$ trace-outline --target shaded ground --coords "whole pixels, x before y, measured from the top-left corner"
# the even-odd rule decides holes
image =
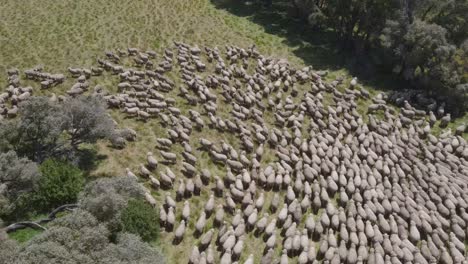
[[[375,67],[370,66],[358,57],[354,52],[344,49],[339,45],[340,41],[334,32],[330,31],[318,31],[313,29],[302,19],[295,19],[290,16],[290,1],[273,1],[272,6],[266,7],[259,3],[251,3],[242,1],[222,0],[211,0],[216,7],[253,22],[263,27],[267,33],[279,36],[285,39],[281,42],[293,48],[294,55],[302,59],[306,65],[311,65],[317,69],[333,71],[340,73],[348,73],[359,78],[360,81],[364,81],[366,85],[375,86],[383,90],[393,90],[403,88],[409,88],[407,83],[393,75],[378,73]]]
[[[392,91],[411,88],[409,82],[402,79],[398,76],[388,73],[383,73],[381,69],[371,64],[351,50],[344,49],[339,45],[340,41],[334,32],[330,31],[318,31],[313,29],[302,19],[295,19],[290,15],[291,9],[290,0],[279,0],[273,1],[272,5],[268,7],[264,6],[260,1],[251,2],[247,1],[223,0],[210,0],[218,9],[225,10],[234,15],[252,22],[263,27],[266,33],[277,36],[283,39],[281,43],[289,47],[292,53],[303,61],[307,65],[311,65],[316,69],[325,70],[329,71],[328,80],[332,80],[339,76],[345,77],[345,84],[354,76],[358,77],[359,83],[363,85],[366,89],[374,91]],[[449,124],[449,129],[455,130],[455,128],[461,124],[468,124],[468,114],[465,114]],[[432,131],[436,134],[443,132],[437,128]],[[464,137],[467,138],[466,132]]]

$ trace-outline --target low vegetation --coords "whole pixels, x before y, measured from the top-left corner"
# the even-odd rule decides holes
[[[35,192],[37,189],[41,174],[36,163],[32,162],[26,158],[19,158],[13,150],[5,153],[0,153],[0,219],[14,219],[23,217],[28,211],[28,199],[30,198],[30,194]]]
[[[133,199],[128,202],[126,208],[122,211],[121,216],[121,227],[120,227],[122,231],[138,235],[142,238],[143,241],[154,241],[158,238],[159,234],[159,217],[155,208],[154,208],[143,200],[137,200]]]
[[[79,168],[83,151],[80,147],[83,143],[90,144],[114,134],[114,125],[100,99],[96,97],[80,97],[61,102],[57,102],[47,97],[32,97],[18,105],[19,117],[0,123],[0,132],[3,136],[0,148],[0,219],[4,220],[5,229],[0,229],[0,263],[112,263],[125,260],[130,263],[165,263],[164,259],[156,249],[141,240],[141,236],[147,241],[155,241],[158,235],[158,217],[153,208],[141,200],[131,200],[131,204],[145,210],[145,214],[133,211],[127,205],[130,198],[144,199],[144,188],[132,178],[124,179],[117,177],[92,181],[84,188],[86,181],[86,173]],[[7,238],[5,232],[10,233],[13,240]],[[143,230],[142,226],[147,224],[149,228]]]
[[[75,210],[75,211],[50,223],[47,230],[36,236],[29,241],[23,246],[16,245],[12,240],[0,240],[0,256],[8,263],[112,263],[123,261],[127,263],[165,263],[164,259],[158,251],[142,241],[138,236],[124,233],[118,235],[115,242],[109,241],[110,231],[88,212],[81,210]]]
[[[83,173],[80,169],[67,162],[53,159],[48,159],[40,165],[41,178],[38,183],[38,189],[34,197],[34,205],[42,208],[46,210],[50,210],[50,208],[56,208],[64,204],[71,204],[77,202],[78,195],[84,186],[85,180]]]

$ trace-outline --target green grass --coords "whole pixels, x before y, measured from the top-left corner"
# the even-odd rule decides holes
[[[43,232],[42,230],[35,229],[29,228],[25,228],[27,229],[18,230],[9,234],[9,236],[10,238],[15,240],[20,243],[25,243],[32,239],[35,236]]]
[[[20,229],[16,231],[9,233],[8,236],[13,239],[20,243],[25,243],[32,239],[35,236],[42,233],[43,231],[44,230],[30,228],[26,228],[24,229]],[[40,214],[38,215],[34,215],[31,219],[31,221],[36,221],[47,217],[48,216],[44,214]],[[48,225],[46,224],[45,225],[41,225],[45,227]],[[60,213],[57,217],[61,217]]]
[[[143,48],[157,49],[166,46],[176,40],[181,40],[202,45],[218,46],[222,47],[227,44],[246,46],[255,43],[264,51],[282,56],[294,56],[290,48],[282,43],[283,39],[275,35],[265,33],[262,27],[254,24],[245,19],[232,15],[226,11],[218,10],[207,0],[181,1],[150,0],[136,1],[124,0],[117,3],[110,0],[84,0],[80,1],[66,0],[58,2],[51,0],[41,0],[39,5],[35,0],[16,1],[8,0],[2,2],[0,30],[0,73],[11,67],[26,68],[41,64],[46,66],[46,70],[53,72],[63,72],[67,67],[88,66],[94,64],[97,57],[102,55],[103,51],[132,46]],[[5,75],[0,80],[4,83]]]

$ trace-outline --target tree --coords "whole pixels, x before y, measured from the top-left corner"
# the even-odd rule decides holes
[[[64,102],[63,109],[65,117],[65,123],[69,133],[71,146],[76,149],[82,142],[94,143],[99,139],[110,137],[114,129],[114,124],[112,120],[106,112],[105,105],[100,98],[96,97],[88,96],[87,97],[83,96],[66,102]]]
[[[19,253],[12,252],[8,254],[16,256],[11,263],[81,263],[79,264],[103,263],[165,263],[164,259],[158,251],[142,241],[138,236],[127,234],[120,234],[117,239],[117,243],[112,243],[109,239],[110,231],[89,212],[79,209],[69,214],[50,223],[47,230],[30,240],[25,247],[19,250]]]
[[[165,258],[157,248],[152,247],[148,244],[143,242],[137,235],[125,233],[122,233],[118,235],[116,244],[109,244],[109,246],[98,254],[96,259],[99,259],[99,263],[112,264],[118,263],[121,264],[127,263],[152,264],[162,264],[166,263]]]
[[[414,72],[418,67],[421,73],[432,76],[431,71],[445,62],[452,56],[455,50],[454,46],[449,44],[446,38],[447,30],[442,27],[435,24],[429,24],[419,20],[417,20],[411,24],[403,39],[407,51],[405,55],[402,59],[404,67]]]
[[[121,231],[139,235],[143,241],[149,241],[154,240],[158,237],[159,233],[159,219],[158,214],[155,208],[148,204],[143,200],[131,199],[128,203],[126,207],[121,214]]]
[[[397,1],[373,0],[291,0],[291,4],[296,10],[296,14],[304,18],[308,17],[308,23],[316,29],[331,30],[336,33],[342,46],[360,60],[359,67],[371,60],[383,70],[392,71],[410,82],[413,87],[424,89],[435,95],[441,95],[448,104],[451,112],[455,114],[467,104],[463,102],[464,85],[468,80],[467,71],[468,59],[464,56],[461,47],[467,37],[468,27],[468,0],[401,0]]]
[[[59,206],[65,204],[73,203],[77,201],[78,195],[82,190],[85,180],[82,172],[78,168],[67,162],[53,159],[49,159],[40,164],[40,169],[42,176],[38,183],[38,191],[34,201],[44,210],[48,210]]]
[[[293,0],[292,3],[296,8],[298,13],[303,17],[307,17],[310,24],[316,28],[333,29],[339,36],[343,43],[347,46],[356,43],[360,46],[370,44],[380,33],[385,24],[386,19],[396,12],[399,6],[395,1],[377,0],[331,0],[327,1],[323,0]]]
[[[103,102],[96,98],[92,97],[79,97],[68,100],[62,103],[52,102],[46,97],[32,97],[26,101],[21,103],[19,107],[19,118],[5,122],[0,125],[0,151],[14,150],[20,156],[27,157],[33,161],[40,163],[47,159],[52,157],[61,158],[65,157],[71,160],[81,143],[94,143],[97,139],[105,138],[111,135],[114,129],[114,124],[112,120],[106,112]]]
[[[454,53],[455,47],[449,44],[446,38],[447,31],[442,27],[435,24],[430,24],[417,19],[410,25],[402,13],[398,20],[387,20],[387,26],[382,30],[381,41],[382,46],[393,53],[394,59],[392,63],[395,68],[395,72],[400,73],[406,80],[412,80],[416,78],[434,77],[430,79],[435,79],[435,71],[440,70],[440,66],[448,61]]]
[[[33,97],[28,100],[23,102],[19,106],[19,118],[0,124],[0,150],[6,151],[13,150],[20,156],[27,157],[33,161],[41,162],[48,157],[61,155],[65,150],[65,141],[61,138],[62,132],[65,127],[64,116],[58,105],[52,102],[46,97]]]
[[[6,153],[0,153],[0,217],[9,220],[23,216],[28,211],[24,209],[28,206],[27,199],[32,192],[36,190],[41,176],[37,165],[26,158],[19,158],[15,152],[11,151]]]
[[[443,3],[441,7],[435,13],[434,11],[430,21],[448,29],[448,37],[454,44],[458,45],[464,41],[467,37],[468,27],[468,1],[464,0],[453,0],[451,1],[438,1],[440,6],[442,2]]]
[[[107,223],[108,228],[114,233],[119,231],[121,224],[121,220],[120,215],[122,211],[127,205],[128,199],[142,199],[144,195],[144,191],[139,183],[134,179],[130,177],[114,177],[110,178],[102,178],[88,184],[80,195],[79,203],[81,207],[94,215],[99,221]]]

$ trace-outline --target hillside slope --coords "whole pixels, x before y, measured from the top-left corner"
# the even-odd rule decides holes
[[[142,51],[156,50],[158,54],[156,62],[160,62],[165,48],[170,48],[178,56],[181,47],[174,47],[174,41],[181,41],[201,48],[218,46],[223,59],[226,54],[225,45],[234,45],[246,49],[256,43],[258,50],[267,57],[287,60],[290,64],[287,69],[302,69],[305,65],[303,60],[295,55],[296,46],[289,43],[282,37],[266,33],[264,28],[244,17],[238,17],[217,8],[207,0],[187,1],[183,0],[123,1],[118,2],[107,0],[62,1],[42,0],[40,6],[33,0],[19,1],[8,0],[0,10],[1,28],[0,72],[12,67],[26,69],[42,63],[48,72],[64,72],[67,67],[87,67],[96,66],[96,59],[105,57],[103,52],[136,47]],[[172,263],[186,263],[194,245],[201,240],[194,234],[194,226],[209,199],[215,184],[214,176],[228,177],[226,166],[214,163],[208,152],[200,150],[200,138],[207,138],[221,148],[223,141],[234,148],[240,155],[244,149],[239,133],[207,126],[212,122],[204,108],[206,101],[192,107],[179,94],[185,85],[181,77],[182,66],[174,66],[173,71],[164,74],[174,82],[173,90],[165,93],[165,98],[175,98],[174,106],[181,110],[181,115],[190,116],[189,109],[202,113],[206,128],[191,131],[189,142],[197,156],[196,168],[199,173],[204,169],[208,169],[213,177],[199,194],[190,198],[192,214],[184,240],[177,246],[170,245],[175,235],[167,229],[159,243]],[[324,120],[334,125],[327,115],[340,107],[339,93],[345,93],[351,78],[347,75],[342,86],[329,88],[318,84],[326,84],[318,77],[313,82],[321,88],[319,92],[308,82],[295,84],[299,94],[293,97],[290,89],[278,94],[284,88],[282,81],[275,89],[276,105],[263,112],[265,123],[269,129],[277,128],[284,137],[280,139],[284,151],[294,144],[284,131],[288,131],[298,137],[311,142],[315,138],[328,142],[332,142],[305,119],[299,128],[294,122],[278,122],[279,117],[274,115],[287,106],[295,110],[294,115],[300,115],[299,105],[314,97],[306,92],[317,95],[315,103],[319,106],[313,114],[314,121]],[[153,152],[158,160],[163,160],[156,143],[156,138],[167,137],[171,124],[155,118],[145,122],[136,120],[115,109],[110,112],[120,127],[129,127],[138,132],[137,140],[121,150],[110,147],[107,142],[100,142],[98,152],[104,157],[94,172],[95,176],[124,174],[127,167],[137,174],[140,170],[140,164],[146,164],[147,152]],[[181,179],[185,183],[189,180],[181,176],[183,144],[175,144],[171,150],[179,157],[175,165],[167,164],[178,176],[172,188],[156,189],[153,193],[159,203],[164,203],[167,195],[175,199]],[[263,170],[269,165],[274,166],[281,177],[291,176],[284,169],[283,158],[275,146],[266,147],[260,164]],[[265,243],[252,232],[245,235],[245,245],[240,260],[244,260],[252,253],[257,264],[263,254]],[[89,79],[91,86],[101,85],[112,94],[117,94],[118,75],[106,73],[102,77]],[[219,87],[215,92],[218,108],[214,115],[225,120],[230,119],[235,104],[223,100]],[[356,96],[358,114],[353,112],[353,121],[368,121],[367,106],[372,102],[364,96]],[[264,213],[270,205],[275,192],[284,198],[289,186],[280,182],[274,189],[265,191]],[[324,203],[339,207],[339,203],[347,204],[344,197],[334,189],[332,197],[322,197]],[[195,73],[205,79],[215,72],[216,63],[207,63],[207,53],[203,52],[201,58],[207,68],[205,72]],[[75,80],[69,77],[65,83],[46,91],[40,92],[48,95],[52,92],[60,94],[68,90]],[[312,210],[308,208],[303,212],[304,219],[309,212],[318,222],[326,207],[321,205]],[[320,190],[332,177],[314,175],[316,179],[315,185]],[[338,67],[328,73],[328,82],[347,72]],[[179,224],[184,201],[176,203],[176,229]],[[260,62],[250,57],[248,72],[252,75]],[[263,125],[257,120],[249,120],[249,130],[257,137],[258,128],[251,124]],[[365,141],[369,149],[381,144],[381,135],[374,135],[375,142]],[[122,57],[122,66],[135,68],[131,58]],[[166,166],[161,164],[153,173],[159,180]],[[292,202],[294,197],[279,200],[279,209]],[[378,95],[380,89],[367,87],[371,98]],[[215,197],[215,205],[226,203],[226,196]],[[207,232],[212,226],[213,215],[203,230]],[[276,244],[280,245],[285,235],[279,232]],[[142,176],[142,181],[151,189],[151,181]],[[421,149],[412,159],[428,154]],[[283,129],[287,123],[294,123],[294,129]],[[225,214],[226,222],[230,223],[234,215]],[[252,92],[244,87],[238,89],[240,93]],[[281,246],[276,246],[275,254],[279,258]],[[251,186],[241,181],[239,188],[246,188]],[[269,220],[277,216],[279,210],[271,213]],[[384,119],[384,114],[379,111],[377,120]],[[307,76],[313,76],[312,71],[304,70]],[[259,147],[261,140],[255,140],[255,148]],[[409,134],[419,140],[417,132]],[[421,179],[410,179],[412,185]],[[253,159],[254,155],[250,149],[248,156]],[[267,80],[273,83],[279,76]],[[271,65],[280,65],[275,59]],[[304,220],[298,230],[304,229]],[[322,158],[328,155],[319,151]],[[305,197],[304,193],[298,192],[298,196]],[[264,98],[263,103],[268,104],[268,98]],[[331,129],[328,123],[323,128]],[[363,128],[362,133],[370,132]],[[464,172],[460,167],[459,175]],[[440,162],[439,157],[432,158]],[[30,82],[37,88],[37,83]],[[201,95],[194,91],[193,95]],[[260,195],[260,187],[256,194]]]

